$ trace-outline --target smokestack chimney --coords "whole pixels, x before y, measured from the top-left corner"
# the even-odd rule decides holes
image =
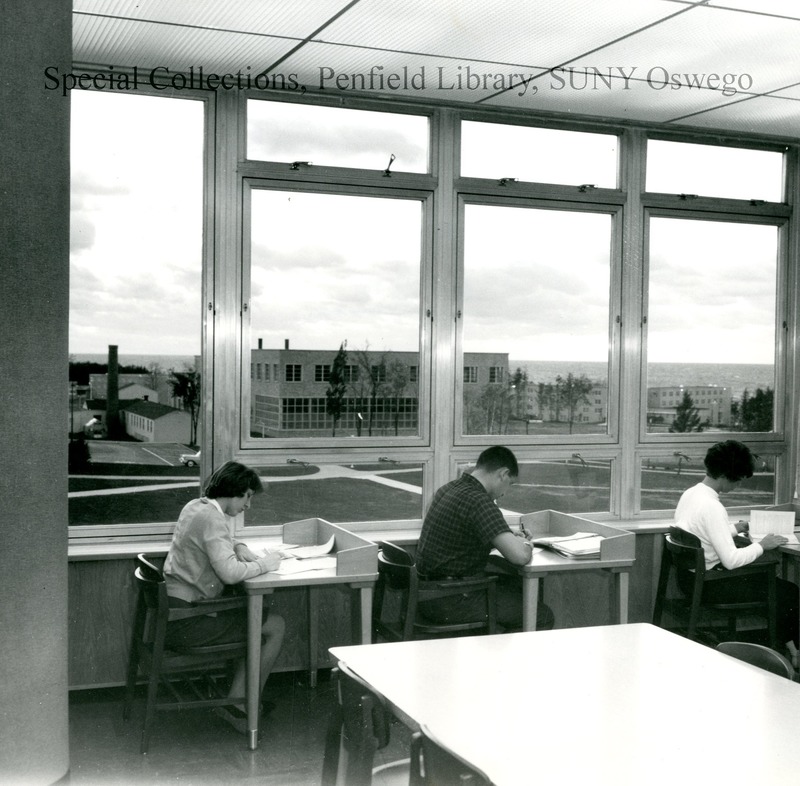
[[[118,439],[120,430],[119,425],[119,381],[118,348],[116,345],[108,345],[108,352],[107,397],[107,405],[106,424],[108,437],[111,439]]]
[[[288,350],[289,348],[289,339],[285,339],[285,349]]]
[[[260,338],[258,340],[258,348],[259,350],[263,349],[263,340],[264,339]]]

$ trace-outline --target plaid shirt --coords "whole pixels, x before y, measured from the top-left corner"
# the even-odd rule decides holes
[[[441,487],[436,493],[423,523],[416,557],[418,572],[425,577],[432,578],[473,576],[482,573],[492,547],[492,541],[499,534],[511,531],[500,510],[479,481],[469,474],[464,474],[457,479]]]

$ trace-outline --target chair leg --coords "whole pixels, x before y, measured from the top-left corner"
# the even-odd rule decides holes
[[[156,711],[156,706],[158,694],[158,688],[161,677],[161,666],[163,655],[163,650],[155,648],[152,657],[149,669],[145,713],[140,746],[140,753],[145,754],[148,752],[151,729]]]
[[[777,601],[777,586],[776,577],[773,572],[768,578],[768,632],[770,647],[777,650],[784,642],[777,642],[777,621],[776,617]]]
[[[138,673],[139,655],[138,646],[133,642],[131,649],[127,673],[125,693],[123,707],[123,720],[127,721],[130,717],[135,692],[136,680]]]
[[[654,625],[661,626],[664,605],[670,570],[669,554],[664,545],[664,551],[662,555],[662,560],[657,587],[652,620]]]
[[[326,734],[322,774],[321,781],[321,786],[336,786],[340,757],[342,722],[341,708],[338,704],[332,709]]]
[[[687,638],[695,641],[697,624],[699,620],[700,615],[702,592],[702,578],[696,577],[694,583],[692,594],[687,632]]]

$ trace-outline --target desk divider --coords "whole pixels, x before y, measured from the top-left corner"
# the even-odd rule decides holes
[[[633,559],[635,555],[635,535],[617,527],[577,516],[552,510],[545,510],[526,514],[520,516],[520,522],[532,537],[557,536],[566,536],[581,532],[591,532],[602,536],[599,561],[626,559]]]
[[[332,554],[337,558],[336,576],[358,575],[377,572],[377,545],[339,526],[319,518],[310,518],[287,523],[283,525],[283,542],[304,546],[324,544],[334,535],[334,546]]]

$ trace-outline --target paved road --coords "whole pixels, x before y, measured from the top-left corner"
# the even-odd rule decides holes
[[[180,466],[179,456],[184,453],[194,453],[195,451],[185,445],[178,443],[154,443],[122,442],[94,440],[88,442],[91,458],[94,463],[119,463],[145,465]]]

